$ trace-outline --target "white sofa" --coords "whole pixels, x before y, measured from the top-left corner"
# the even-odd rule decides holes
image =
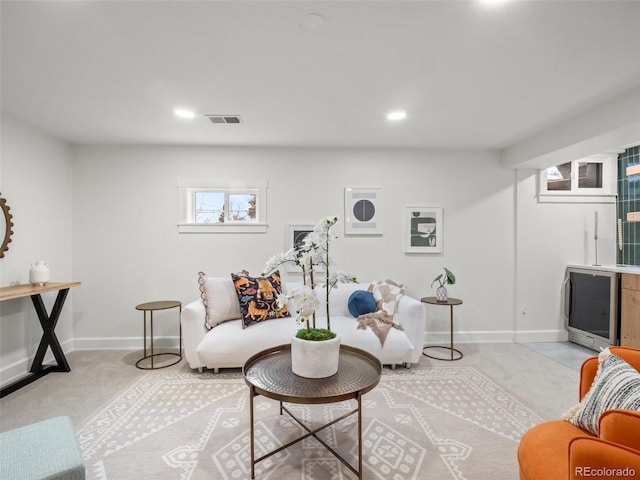
[[[290,339],[300,327],[295,320],[295,313],[288,317],[263,321],[243,329],[240,318],[223,322],[210,329],[205,326],[206,308],[201,298],[186,305],[182,310],[181,319],[184,355],[190,367],[202,371],[206,368],[213,369],[216,373],[219,368],[233,368],[242,367],[249,358],[260,351],[277,345],[290,343]],[[370,328],[358,330],[358,320],[348,312],[348,299],[354,290],[367,290],[369,283],[348,283],[338,285],[330,294],[331,329],[340,335],[341,343],[365,350],[376,356],[382,364],[394,367],[399,364],[409,367],[420,360],[423,348],[423,339],[426,322],[426,314],[425,307],[420,301],[406,295],[402,296],[398,303],[396,320],[404,329],[391,328],[383,346],[374,332]],[[326,327],[326,317],[317,317],[317,327]],[[232,279],[229,279],[230,286],[229,292],[233,293]],[[227,298],[221,300],[231,302],[238,299]]]

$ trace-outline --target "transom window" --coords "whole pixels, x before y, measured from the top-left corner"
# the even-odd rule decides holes
[[[567,202],[610,203],[615,201],[616,185],[616,167],[615,158],[610,155],[594,155],[589,157],[554,166],[540,171],[538,201],[543,202]]]
[[[219,186],[212,182],[208,185],[203,181],[195,182],[182,182],[178,189],[179,193],[180,215],[178,225],[180,233],[233,232],[259,233],[266,232],[266,181],[242,182],[216,182]]]
[[[572,191],[586,189],[603,189],[603,162],[587,162],[579,161],[577,162],[571,162],[548,168],[546,172],[547,191]],[[577,175],[573,172],[577,169]]]
[[[224,223],[241,222],[257,222],[257,191],[235,192],[208,190],[193,190],[193,223],[198,224]]]

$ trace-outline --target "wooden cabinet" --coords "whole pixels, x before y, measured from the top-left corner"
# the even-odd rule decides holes
[[[630,274],[622,274],[621,305],[621,327],[620,338],[621,346],[640,348],[640,275]]]

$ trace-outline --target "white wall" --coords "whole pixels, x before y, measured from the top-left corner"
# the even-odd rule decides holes
[[[616,219],[615,204],[555,203],[537,203],[537,170],[518,170],[516,208],[517,270],[516,317],[517,341],[567,341],[567,333],[562,313],[562,287],[566,266],[570,264],[591,265],[595,263],[595,249],[594,234],[595,212],[598,211],[598,263],[602,265],[615,265]]]
[[[503,169],[496,155],[480,152],[449,152],[401,150],[100,146],[71,147],[14,120],[4,120],[0,191],[8,200],[16,221],[14,243],[0,264],[2,285],[27,282],[30,262],[43,257],[51,262],[52,279],[82,281],[82,287],[72,290],[57,331],[65,349],[142,347],[142,313],[135,310],[135,304],[158,299],[175,299],[186,303],[199,297],[195,278],[201,269],[211,275],[225,275],[245,268],[258,274],[269,256],[284,249],[287,224],[311,223],[328,214],[344,215],[344,187],[384,187],[384,236],[343,236],[340,223],[334,252],[339,268],[350,271],[364,281],[389,278],[406,283],[410,296],[432,295],[431,281],[445,265],[456,273],[459,283],[449,288],[450,295],[464,299],[464,304],[454,309],[456,342],[475,341],[550,340],[567,338],[560,312],[560,288],[566,263],[593,263],[592,230],[593,210],[598,209],[602,225],[600,263],[614,263],[615,216],[612,206],[538,204],[535,198],[535,171]],[[180,178],[235,178],[241,176],[268,179],[268,234],[177,234],[177,185]],[[26,372],[42,332],[29,299],[1,302],[0,382],[4,383],[16,373]],[[413,204],[444,206],[444,252],[440,254],[405,254],[402,250],[402,207]],[[448,342],[448,309],[429,305],[426,342]],[[177,321],[175,312],[166,312],[157,317],[155,335],[168,343],[175,341]]]
[[[0,261],[0,282],[1,286],[29,283],[29,267],[33,261],[44,259],[49,262],[52,281],[72,281],[72,255],[71,246],[72,224],[72,151],[70,146],[3,115],[0,174],[0,193],[7,201],[13,215],[14,233],[8,250]],[[42,330],[29,297],[0,302],[0,381],[5,384],[18,375],[28,371],[42,334]],[[76,288],[69,293],[56,330],[57,336],[63,345],[72,338],[73,326],[73,302]],[[55,292],[42,295],[49,312],[56,296]]]
[[[285,248],[286,224],[313,223],[325,215],[336,214],[343,218],[344,186],[382,186],[384,190],[384,236],[346,236],[335,242],[334,255],[339,267],[365,280],[389,278],[406,283],[409,294],[418,297],[434,294],[429,285],[444,265],[455,272],[459,281],[449,292],[466,302],[455,310],[457,335],[460,340],[509,340],[513,339],[514,257],[514,172],[500,167],[497,157],[486,153],[323,149],[139,147],[95,147],[78,147],[74,170],[74,277],[84,283],[76,294],[75,311],[78,320],[75,331],[75,348],[119,346],[141,347],[142,313],[133,309],[137,303],[170,298],[186,302],[198,297],[196,278],[198,271],[224,276],[244,268],[258,274],[269,256]],[[268,179],[268,234],[177,234],[177,186],[179,178],[235,178],[242,176]],[[409,255],[402,252],[402,207],[413,204],[444,206],[444,253],[440,255]],[[431,340],[448,339],[448,309],[431,307],[427,329]],[[157,335],[175,335],[175,323],[167,312],[167,322],[156,322]]]

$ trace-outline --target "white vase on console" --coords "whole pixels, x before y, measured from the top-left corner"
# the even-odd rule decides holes
[[[50,272],[47,261],[41,260],[40,261],[32,263],[31,268],[29,274],[29,280],[32,285],[36,285],[40,286],[44,285],[49,282],[50,276]]]

